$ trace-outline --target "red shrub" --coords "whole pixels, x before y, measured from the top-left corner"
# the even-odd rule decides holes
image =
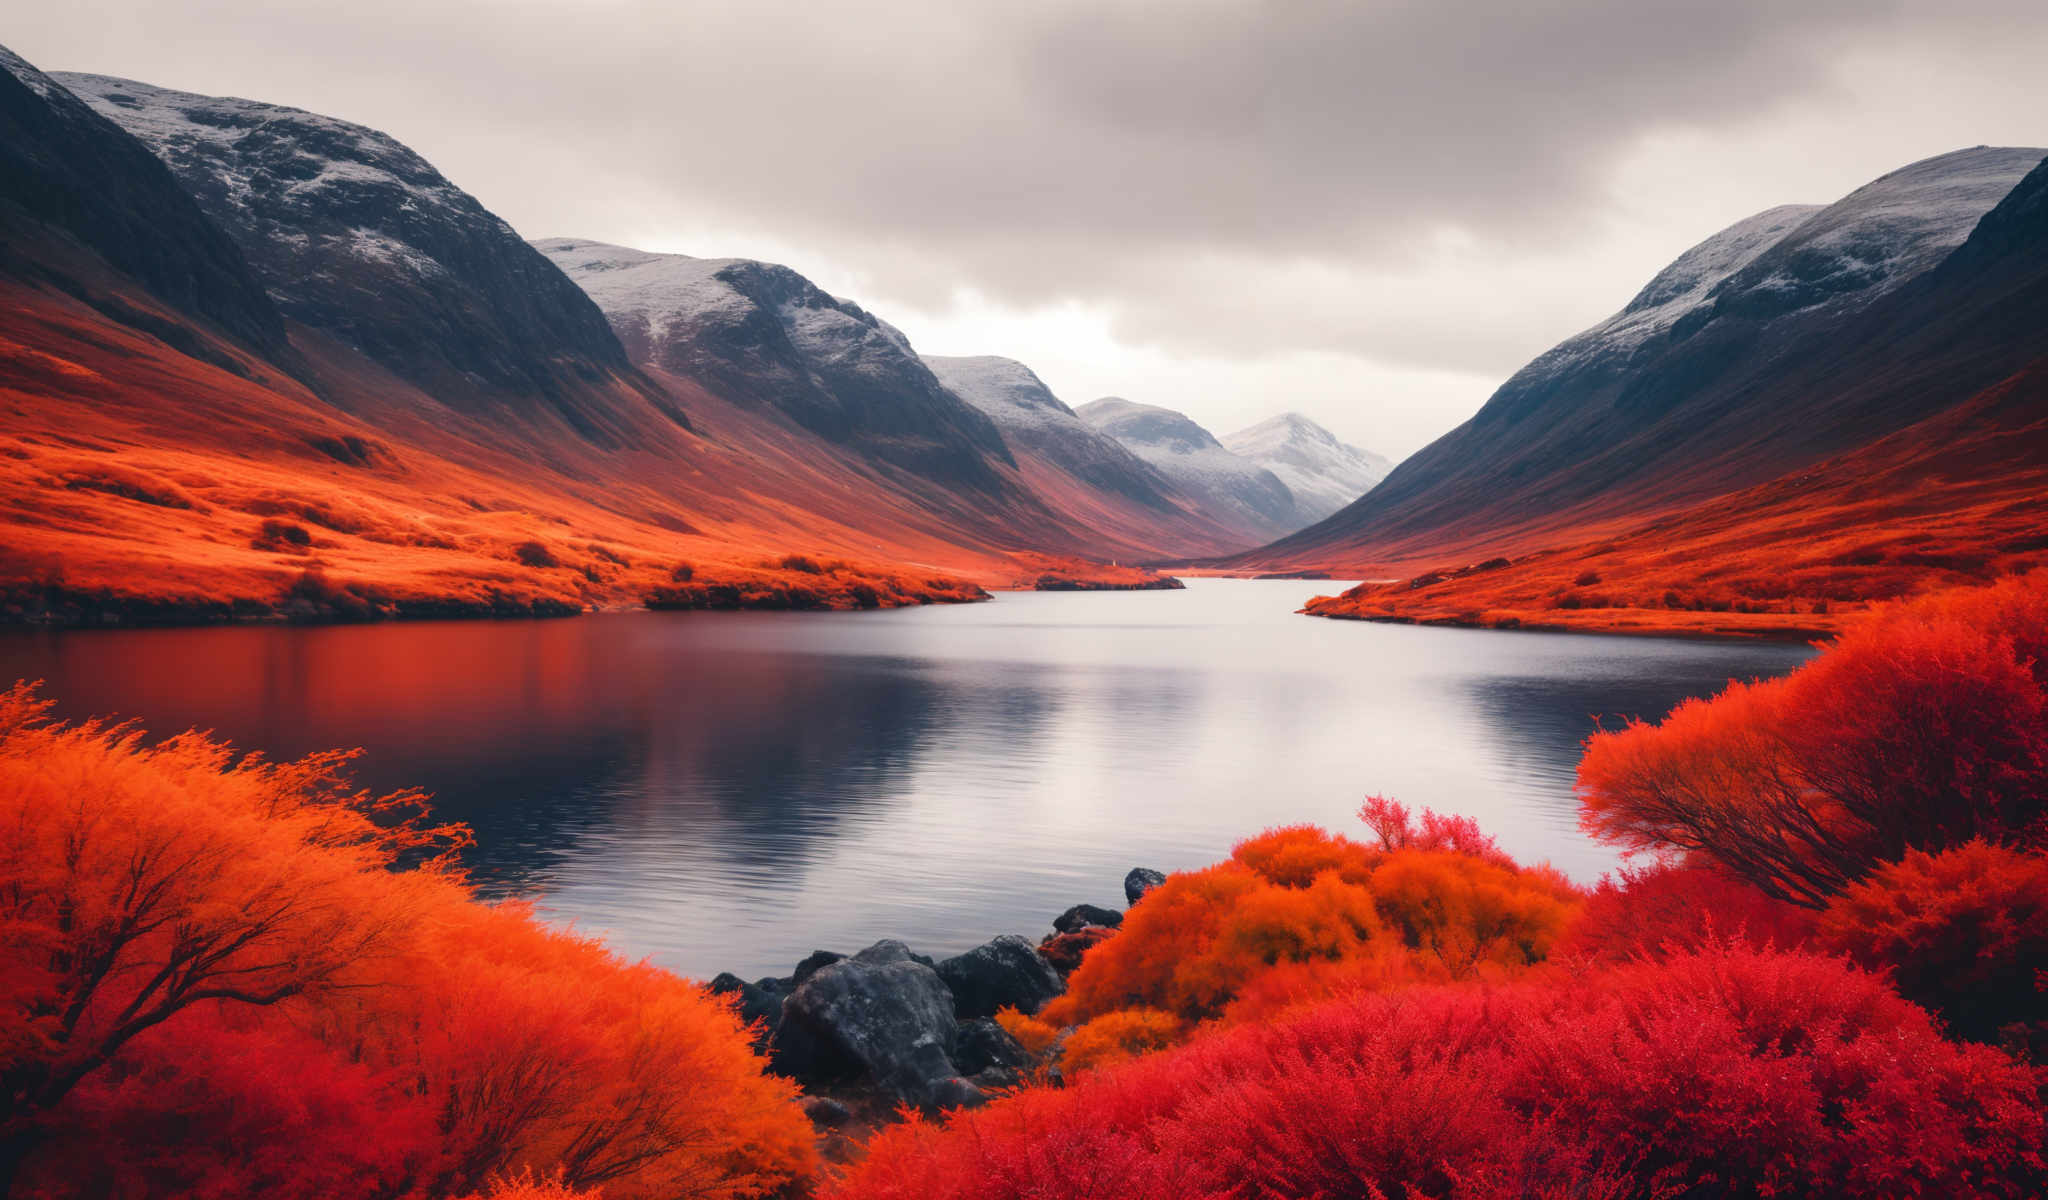
[[[2048,571],[1883,610],[1797,672],[1781,681],[1734,685],[1712,700],[1686,702],[1659,725],[1637,724],[1590,738],[1578,776],[1588,831],[1631,849],[1674,849],[1712,859],[1774,897],[1815,909],[1881,864],[1900,860],[1908,849],[1940,850],[1975,838],[2029,845],[2041,844],[2048,784]]]
[[[1697,949],[1714,940],[1737,941],[1760,947],[1795,948],[1805,944],[1814,926],[1812,912],[1771,898],[1713,868],[1662,863],[1640,868],[1626,868],[1601,880],[1553,948],[1553,956],[1619,963]]]
[[[1990,1049],[1945,1044],[1924,1014],[1844,963],[1801,955],[1714,946],[1700,952],[1588,974],[1553,972],[1499,988],[1418,988],[1328,1002],[1275,1025],[1241,1027],[1086,1077],[1065,1091],[1033,1089],[937,1125],[916,1122],[876,1138],[865,1161],[830,1194],[838,1200],[1099,1197],[1472,1197],[1805,1194],[1856,1197],[2037,1195],[2043,1170],[2035,1074]]]
[[[2048,968],[2048,856],[1973,842],[1934,855],[1910,851],[1902,862],[1885,866],[1835,899],[1820,919],[1820,941],[1876,969],[1888,969],[1902,994],[1940,1014],[1958,1035],[1988,1041],[2014,1025],[2023,1037],[2048,1019],[2048,1007],[2036,983],[2037,972]]]

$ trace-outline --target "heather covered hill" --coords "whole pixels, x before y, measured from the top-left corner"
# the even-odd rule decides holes
[[[1178,411],[1107,396],[1079,407],[1076,414],[1092,427],[1122,444],[1192,497],[1203,510],[1247,533],[1270,538],[1285,533],[1304,524],[1288,486],[1270,471],[1229,451],[1207,430]]]
[[[931,383],[971,436],[994,492],[938,483],[819,436],[772,407],[632,365],[597,306],[544,257],[401,145],[361,127],[302,112],[78,77],[112,122],[17,58],[0,75],[10,173],[4,178],[0,398],[9,410],[0,458],[0,611],[7,620],[88,623],[568,612],[649,602],[688,607],[855,607],[980,597],[982,585],[1030,585],[1050,561],[1083,578],[1088,535],[1052,516],[1018,479],[991,424]]]
[[[1357,499],[1387,476],[1394,464],[1383,456],[1343,442],[1325,428],[1300,413],[1288,412],[1272,417],[1219,439],[1226,449],[1274,473],[1294,495],[1298,515],[1307,522],[1321,520]]]
[[[1510,378],[1474,418],[1407,460],[1367,497],[1323,522],[1244,558],[1245,566],[1379,564],[1430,551],[1489,558],[1588,521],[1694,501],[1750,486],[1886,435],[1998,381],[2001,369],[1987,358],[1946,381],[1944,393],[1910,406],[1852,414],[1843,403],[1866,385],[1915,368],[1892,346],[1863,338],[1862,314],[1938,266],[2043,157],[2043,150],[1978,147],[1908,165],[1817,211],[1801,206],[1773,209],[1733,225],[1681,256],[1616,316],[1550,350]],[[2003,373],[2017,368],[2024,355],[2004,355]]]

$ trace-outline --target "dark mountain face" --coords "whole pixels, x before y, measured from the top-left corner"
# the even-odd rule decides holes
[[[981,490],[1009,491],[992,466],[1015,464],[994,422],[944,387],[898,331],[850,301],[836,299],[790,268],[758,261],[655,254],[578,239],[546,239],[534,245],[594,299],[636,361],[688,378],[735,403],[769,406],[825,439],[934,481]]]
[[[235,242],[210,220],[166,167],[146,147],[20,58],[0,47],[0,271],[60,287],[94,304],[111,317],[146,329],[188,353],[203,352],[192,334],[94,289],[51,259],[65,241],[95,254],[174,309],[203,319],[260,352],[277,352],[285,346],[284,323]]]
[[[942,384],[992,419],[1005,437],[1017,450],[1035,454],[1090,486],[1162,512],[1181,511],[1168,494],[1176,489],[1163,475],[1112,438],[1092,428],[1053,394],[1032,370],[1015,360],[991,356],[959,357],[927,356],[924,360]]]
[[[1257,554],[1280,562],[1503,531],[1596,503],[1612,514],[1720,494],[1860,445],[1920,419],[2010,358],[1989,345],[1973,360],[1951,346],[1972,341],[1963,327],[1922,307],[1921,318],[1941,324],[1948,342],[1916,337],[1903,327],[1886,330],[1973,230],[2042,160],[2041,149],[1977,148],[1932,158],[1891,173],[1825,208],[1777,208],[1732,226],[1682,256],[1617,316],[1543,354],[1504,384],[1474,418],[1405,462],[1359,502]],[[1907,378],[1938,385],[1915,391],[1894,386]],[[1909,340],[1918,344],[1918,359],[1900,352]]]
[[[231,236],[288,320],[333,337],[456,409],[489,415],[511,400],[537,401],[594,442],[613,442],[620,436],[603,404],[582,393],[612,377],[635,374],[602,315],[586,296],[506,225],[405,146],[374,130],[299,110],[243,100],[199,96],[101,76],[67,74],[57,77],[99,113],[128,131],[166,163],[205,213]],[[668,403],[646,384],[640,389],[659,405]]]

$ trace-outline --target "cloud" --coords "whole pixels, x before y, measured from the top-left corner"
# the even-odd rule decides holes
[[[2037,66],[2048,47],[2048,12],[2035,3],[1868,0],[1497,0],[1493,3],[1206,0],[956,4],[477,0],[362,0],[346,5],[229,0],[76,0],[16,14],[8,37],[38,65],[136,76],[168,86],[287,102],[376,126],[406,141],[530,236],[569,234],[710,254],[768,251],[917,330],[1013,329],[1022,344],[982,350],[1072,359],[1082,343],[1133,372],[1165,389],[1198,362],[1239,380],[1300,378],[1272,364],[1350,360],[1340,375],[1497,380],[1547,344],[1613,309],[1683,247],[1753,210],[1792,200],[1827,200],[1908,159],[1984,140],[1986,123],[2043,126]],[[1089,339],[1047,340],[1041,313],[1082,311],[1095,323]],[[1459,399],[1433,423],[1385,438],[1405,450],[1478,403]]]

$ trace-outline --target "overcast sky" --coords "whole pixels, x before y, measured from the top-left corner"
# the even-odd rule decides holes
[[[2048,143],[2048,5],[2040,0],[1510,0],[1352,4],[1286,0],[870,3],[668,0],[70,0],[16,6],[0,37],[38,67],[122,75],[170,87],[291,104],[377,127],[408,143],[529,237],[580,235],[655,250],[780,260],[897,324],[927,353],[1011,355],[1030,364],[1072,405],[1109,393],[1182,409],[1220,434],[1288,408],[1307,413],[1355,443],[1400,457],[1465,419],[1514,368],[1612,311],[1681,250],[1745,215],[1784,202],[1827,202],[1893,167],[1965,145]]]

